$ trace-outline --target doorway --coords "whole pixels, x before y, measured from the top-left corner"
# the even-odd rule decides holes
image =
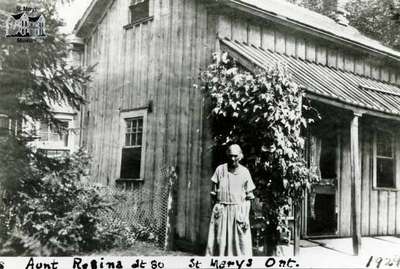
[[[306,215],[305,235],[309,237],[326,236],[333,236],[337,234],[338,220],[338,204],[337,197],[338,175],[338,159],[340,143],[339,136],[334,129],[329,128],[322,131],[320,128],[318,133],[314,134],[309,137],[309,159],[310,169],[316,173],[320,182],[312,184],[311,190],[307,195],[305,205],[305,217]]]

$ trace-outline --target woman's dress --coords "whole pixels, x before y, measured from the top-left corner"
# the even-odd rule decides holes
[[[211,217],[206,255],[217,256],[252,256],[252,243],[249,219],[250,201],[246,200],[246,196],[255,189],[255,187],[248,169],[240,165],[235,173],[229,172],[227,164],[222,164],[216,169],[214,174],[211,179],[218,186],[217,197],[217,203],[214,205]]]

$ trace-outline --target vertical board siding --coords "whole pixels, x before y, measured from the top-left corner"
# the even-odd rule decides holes
[[[362,158],[361,175],[362,179],[361,192],[362,196],[361,201],[361,215],[362,213],[361,222],[361,235],[369,235],[370,231],[369,232],[370,212],[370,186],[371,188],[370,181],[371,159],[370,159],[372,151],[371,144],[372,139],[369,132],[364,131],[363,135],[362,146]],[[362,129],[365,130],[365,128]]]
[[[316,58],[316,62],[320,64],[325,65],[327,64],[327,51],[326,47],[322,46],[318,46],[317,49]]]
[[[395,232],[397,235],[400,234],[400,191],[396,191],[398,192],[395,192],[396,198],[396,206],[395,204],[396,210],[396,215],[395,228]],[[396,143],[395,148],[396,149],[395,154],[397,160],[400,156],[400,139],[399,137],[400,133],[398,127],[395,133],[395,139]],[[400,183],[400,172],[399,174],[400,168],[400,161],[398,160],[396,162],[395,172],[396,170],[396,180],[398,184]],[[400,187],[399,185],[397,186]]]
[[[355,73],[359,74],[360,75],[364,75],[364,61],[362,57],[356,57],[355,60]]]
[[[251,24],[249,24],[249,38],[248,42],[251,44],[252,44],[257,47],[261,47],[261,29],[259,25]]]
[[[378,209],[378,234],[381,235],[385,235],[387,234],[388,222],[388,192],[386,191],[378,191],[379,198],[378,200],[379,204]]]
[[[299,57],[299,58],[304,60],[305,58],[305,40],[300,38],[299,38],[297,39],[296,40],[296,56]]]
[[[396,226],[395,228],[396,222],[396,192],[391,191],[389,192],[388,193],[388,221],[387,219],[388,223],[387,234],[390,235],[394,235],[396,232]]]
[[[232,19],[233,26],[232,24],[232,39],[233,39],[244,42],[248,42],[248,22],[238,17],[236,17]]]
[[[218,25],[217,32],[219,36],[228,37],[228,38],[232,38],[232,20],[230,16],[226,15],[220,15],[218,19]]]
[[[288,35],[286,39],[286,54],[290,56],[296,57],[296,40],[294,36],[290,35]]]
[[[351,224],[351,213],[350,211],[351,207],[349,206],[351,203],[351,186],[350,155],[350,134],[349,132],[350,128],[350,124],[346,124],[342,133],[342,140],[341,147],[342,145],[341,171],[340,190],[341,194],[340,199],[341,206],[340,207],[340,215],[341,215],[339,224],[340,236],[351,236],[351,230],[350,228]]]
[[[274,51],[275,51],[275,33],[274,29],[270,26],[271,27],[263,27],[261,31],[262,41],[262,46],[264,49],[268,49]]]
[[[316,47],[314,43],[308,40],[306,42],[306,60],[310,61],[315,62],[316,58]]]
[[[128,5],[126,1],[117,0],[107,9],[106,14],[86,42],[86,65],[98,64],[92,77],[93,81],[87,95],[89,102],[86,108],[89,116],[87,130],[87,145],[90,153],[93,157],[91,171],[92,181],[113,185],[119,176],[121,153],[120,137],[124,131],[120,125],[120,111],[147,107],[151,100],[153,104],[152,111],[148,111],[146,136],[144,181],[138,185],[153,196],[160,195],[164,168],[168,166],[177,167],[179,181],[177,183],[177,223],[176,232],[178,237],[193,242],[200,240],[204,243],[209,219],[209,201],[204,201],[203,193],[208,192],[210,159],[203,158],[204,139],[203,134],[203,98],[201,92],[193,87],[197,80],[200,69],[204,69],[211,58],[211,53],[214,49],[216,28],[217,23],[214,17],[208,16],[206,7],[199,1],[190,0],[166,1],[156,0],[150,1],[150,10],[153,20],[136,25],[129,29],[122,28],[128,23]],[[247,28],[243,28],[242,35],[247,38]],[[213,25],[207,25],[211,20]]]
[[[286,51],[286,38],[285,33],[280,31],[276,31],[275,34],[275,51],[279,52],[280,53],[285,53]]]

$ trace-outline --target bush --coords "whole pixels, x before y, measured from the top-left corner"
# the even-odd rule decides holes
[[[104,249],[113,248],[128,248],[133,246],[137,240],[142,241],[153,242],[157,240],[154,231],[158,230],[154,226],[155,220],[149,219],[148,212],[145,205],[141,202],[139,193],[135,192],[121,190],[110,187],[102,187],[101,192],[103,197],[112,202],[112,208],[104,212],[100,216],[97,227],[98,227],[98,241],[101,242]]]
[[[78,153],[62,159],[49,159],[41,155],[36,155],[29,164],[30,172],[28,178],[18,179],[20,183],[16,189],[6,191],[5,206],[0,218],[10,225],[7,230],[2,232],[3,236],[2,241],[3,248],[0,254],[5,255],[68,255],[95,250],[100,244],[97,234],[98,230],[97,224],[100,212],[109,209],[111,204],[100,195],[99,188],[87,185],[81,181],[90,159],[80,150]]]

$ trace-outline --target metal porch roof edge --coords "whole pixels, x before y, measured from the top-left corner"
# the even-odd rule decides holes
[[[362,34],[357,30],[350,26],[346,27],[340,25],[328,17],[315,12],[281,0],[214,0],[214,1],[251,13],[253,11],[264,14],[268,16],[273,17],[282,22],[296,26],[306,30],[321,34],[323,36],[329,37],[338,41],[351,44],[351,45],[382,55],[392,58],[398,61],[400,60],[400,52],[384,45],[378,41],[370,38]]]
[[[365,77],[346,71],[341,70],[315,63],[256,47],[245,43],[224,38],[220,39],[221,49],[226,51],[243,65],[253,71],[259,68],[264,69],[274,64],[281,63],[286,65],[291,73],[293,79],[297,84],[306,89],[306,94],[312,99],[333,104],[333,105],[375,116],[395,119],[400,121],[400,88],[395,85]]]

